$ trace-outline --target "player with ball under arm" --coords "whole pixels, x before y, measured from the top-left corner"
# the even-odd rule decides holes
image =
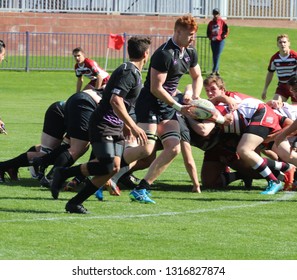
[[[193,94],[193,99],[198,99],[202,89],[203,81],[196,51],[192,46],[195,39],[198,26],[194,18],[190,15],[185,15],[177,19],[175,23],[173,37],[158,48],[151,57],[149,69],[144,86],[138,98],[135,109],[138,125],[146,131],[149,141],[145,146],[141,146],[130,148],[125,150],[125,157],[129,163],[150,156],[154,150],[157,137],[161,140],[163,147],[162,151],[151,164],[145,176],[130,194],[131,200],[143,203],[156,203],[147,194],[147,190],[154,181],[164,172],[180,151],[180,129],[176,114],[177,111],[183,114],[190,114],[189,108],[193,105],[182,105],[175,101],[173,97],[176,92],[179,81],[183,74],[189,72],[192,80]]]

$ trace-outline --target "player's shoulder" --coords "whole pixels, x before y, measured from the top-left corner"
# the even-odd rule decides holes
[[[297,58],[297,51],[294,50],[290,50],[290,55],[296,58]]]
[[[84,63],[86,66],[92,65],[90,66],[97,65],[97,63],[93,60],[89,58],[85,58]]]
[[[278,59],[279,59],[280,52],[278,51],[271,56],[271,60]]]

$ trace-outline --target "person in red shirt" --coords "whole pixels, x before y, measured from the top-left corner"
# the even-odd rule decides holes
[[[228,35],[229,31],[229,28],[225,21],[220,17],[220,13],[219,9],[215,8],[212,13],[213,15],[213,19],[208,23],[207,30],[207,36],[210,40],[211,48],[213,56],[213,60],[212,75],[219,75],[219,67],[220,57],[225,45],[225,39]]]
[[[5,58],[5,45],[4,41],[0,40],[0,65],[1,63]],[[0,134],[2,133],[6,134],[5,125],[3,121],[2,121],[0,117]]]
[[[90,81],[83,89],[83,90],[92,89],[100,89],[105,86],[110,76],[105,70],[101,69],[95,61],[85,57],[85,54],[82,48],[78,47],[73,50],[73,55],[76,62],[75,66],[74,67],[77,78],[77,81],[76,92],[80,92],[82,88],[83,82],[83,76],[84,76],[90,79]]]
[[[277,44],[279,51],[274,54],[271,58],[268,67],[268,71],[266,76],[264,88],[261,96],[264,101],[267,96],[267,90],[273,78],[274,72],[276,72],[278,79],[278,85],[275,92],[273,99],[276,100],[287,101],[291,97],[291,102],[297,104],[297,97],[292,94],[287,83],[291,77],[295,76],[297,67],[297,52],[290,49],[290,42],[288,34],[281,34],[277,36]]]

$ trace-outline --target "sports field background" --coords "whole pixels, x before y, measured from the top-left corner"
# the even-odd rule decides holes
[[[265,186],[265,180],[256,180],[251,191],[245,190],[238,181],[225,190],[203,190],[202,194],[191,193],[191,183],[183,165],[182,158],[179,156],[153,186],[153,195],[156,205],[144,205],[130,202],[128,196],[129,190],[123,190],[121,197],[113,197],[105,192],[105,201],[101,203],[93,197],[83,204],[91,213],[87,215],[69,215],[64,213],[64,206],[73,193],[61,193],[58,202],[52,199],[49,191],[39,186],[38,182],[31,178],[26,168],[19,169],[21,180],[16,183],[9,182],[0,185],[0,218],[1,230],[0,259],[17,260],[58,259],[127,260],[147,259],[186,260],[196,260],[218,259],[223,260],[242,259],[293,260],[297,258],[296,202],[297,197],[295,192],[281,192],[272,196],[264,196],[259,193]],[[6,123],[8,135],[0,135],[0,161],[5,160],[18,155],[33,145],[39,143],[45,109],[53,102],[65,99],[74,93],[76,82],[74,72],[17,72],[1,71],[0,76],[0,115]],[[230,26],[230,32],[221,60],[220,72],[226,83],[228,90],[237,91],[260,97],[264,84],[268,63],[272,54],[277,51],[276,36],[281,33],[287,33],[291,38],[292,49],[297,49],[297,39],[293,29],[241,27]],[[197,149],[193,149],[199,171],[201,165],[202,153]],[[276,77],[269,88],[268,94],[271,98],[276,85]],[[186,75],[181,82],[180,91],[191,80]],[[205,34],[206,25],[200,25],[198,35]],[[89,156],[85,155],[79,162],[85,161]],[[7,46],[7,55],[9,60],[9,46]],[[140,177],[144,172],[136,172]],[[203,91],[202,97],[207,97]]]

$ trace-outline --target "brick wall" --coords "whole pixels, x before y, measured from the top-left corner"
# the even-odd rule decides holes
[[[23,32],[27,31],[32,32],[47,32],[83,33],[98,34],[121,33],[126,32],[132,34],[144,34],[151,35],[155,34],[166,35],[171,35],[173,32],[173,26],[177,17],[169,16],[145,16],[123,15],[86,14],[56,13],[26,13],[0,12],[1,21],[0,32]],[[228,19],[228,25],[250,26],[277,27],[296,28],[296,21],[280,20],[254,20]],[[210,19],[197,19],[199,24],[207,24]]]
[[[1,24],[0,31],[5,32],[23,32],[27,31],[32,32],[47,32],[86,33],[97,34],[122,33],[126,32],[136,34],[152,34],[169,35],[173,33],[173,27],[176,17],[170,16],[147,16],[113,15],[89,14],[77,14],[55,13],[26,13],[0,12]]]

